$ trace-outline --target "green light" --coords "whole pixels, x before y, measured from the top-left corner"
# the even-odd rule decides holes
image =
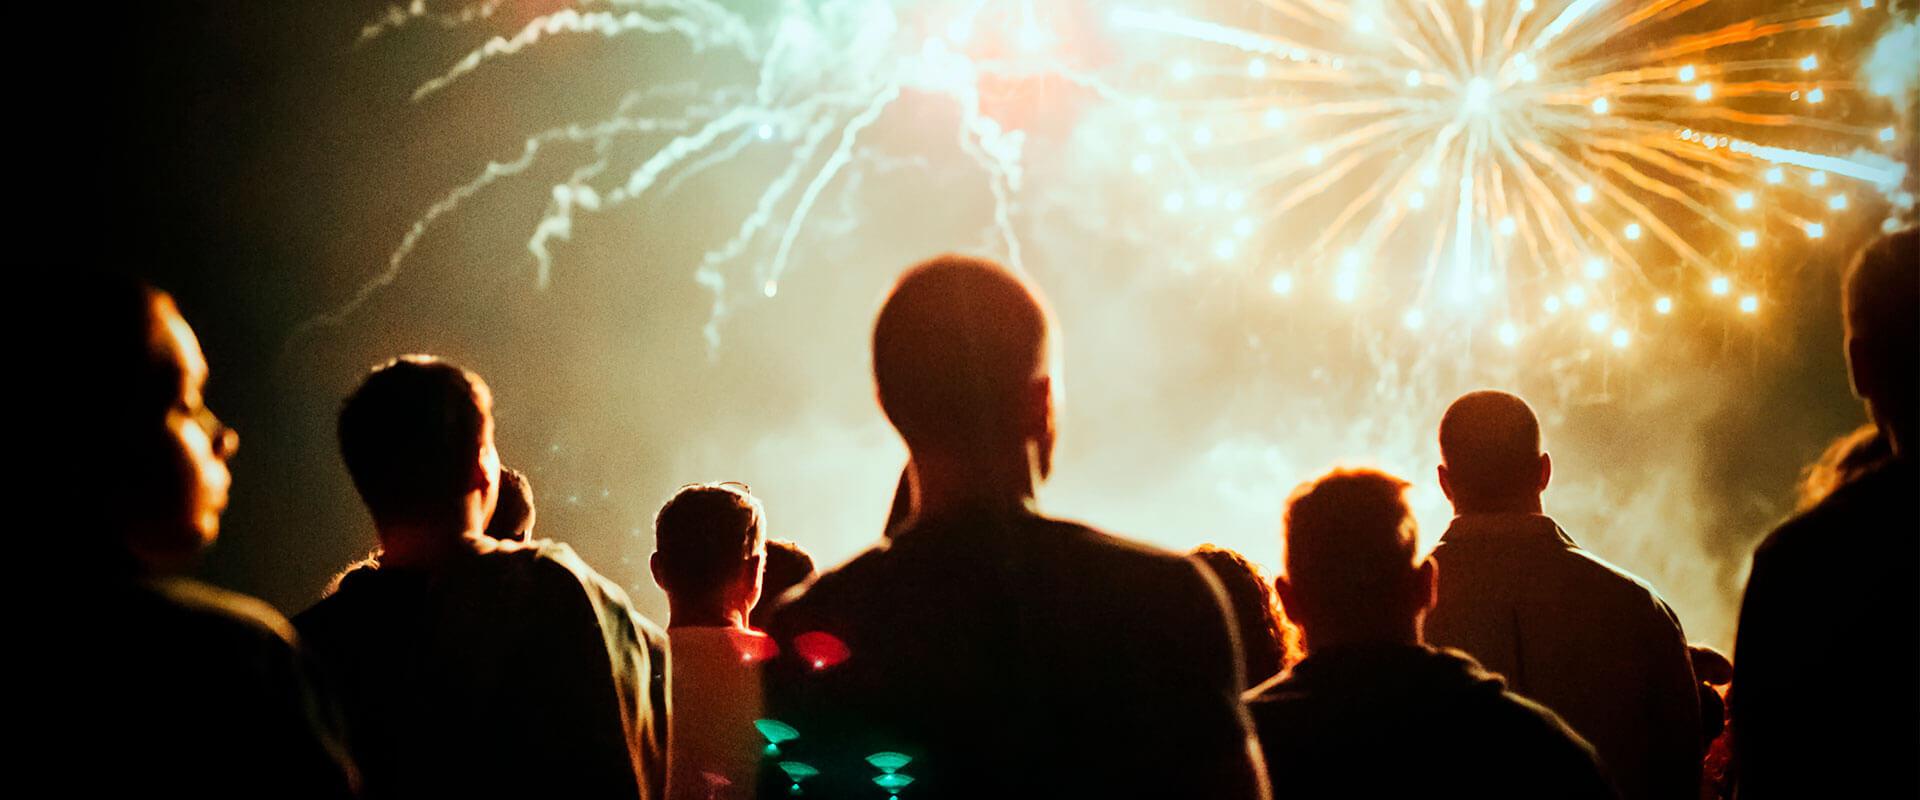
[[[818,775],[819,771],[810,765],[795,761],[782,761],[777,765],[787,774],[789,778],[797,784],[802,781]]]
[[[867,762],[886,773],[893,773],[904,767],[914,759],[898,752],[879,752],[866,757]]]
[[[780,721],[769,719],[760,719],[753,723],[756,728],[771,744],[775,745],[798,738],[799,734],[796,729]]]
[[[915,779],[910,776],[896,773],[886,773],[874,778],[873,782],[892,793],[897,793],[903,788],[912,783]]]

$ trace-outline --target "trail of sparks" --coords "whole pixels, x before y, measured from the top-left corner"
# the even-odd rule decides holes
[[[539,288],[549,286],[555,267],[556,245],[572,238],[579,214],[603,212],[641,198],[669,194],[694,177],[758,145],[786,149],[787,165],[767,183],[731,236],[701,256],[694,278],[715,293],[715,306],[705,334],[711,347],[718,347],[718,325],[730,308],[727,265],[744,260],[768,231],[779,230],[771,255],[758,271],[760,291],[770,298],[789,269],[809,216],[828,189],[861,158],[863,138],[906,91],[948,96],[960,111],[957,144],[985,175],[996,204],[994,225],[1015,269],[1020,267],[1020,246],[1011,211],[1020,180],[1023,131],[1002,129],[983,109],[976,82],[987,70],[1031,70],[1032,63],[982,62],[954,50],[945,39],[905,39],[892,5],[882,0],[839,0],[814,7],[786,3],[772,21],[753,21],[705,0],[615,0],[565,9],[529,20],[510,33],[491,37],[418,86],[411,97],[425,103],[501,61],[558,36],[678,38],[699,57],[750,65],[759,77],[753,85],[698,85],[677,101],[638,94],[610,118],[561,126],[529,138],[517,159],[491,164],[473,179],[448,191],[416,221],[380,271],[341,307],[308,321],[299,331],[338,323],[393,280],[429,230],[466,201],[506,177],[523,174],[552,143],[591,144],[598,156],[552,187],[548,205],[526,240]],[[371,38],[417,18],[432,16],[447,25],[493,16],[492,6],[434,17],[418,5],[391,9],[364,31]],[[648,141],[652,150],[610,187],[605,178],[618,173],[615,142]],[[974,2],[945,30],[962,41],[979,35],[983,2]],[[1093,76],[1079,75],[1071,80],[1113,93]],[[1048,40],[1030,33],[1021,41],[1031,51]],[[1035,10],[1023,4],[1021,17],[1033,31]]]

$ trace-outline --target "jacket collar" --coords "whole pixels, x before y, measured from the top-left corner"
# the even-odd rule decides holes
[[[1440,539],[1441,544],[1465,544],[1475,542],[1507,542],[1544,544],[1551,543],[1565,547],[1578,546],[1550,516],[1528,512],[1504,512],[1500,513],[1472,513],[1456,516]]]

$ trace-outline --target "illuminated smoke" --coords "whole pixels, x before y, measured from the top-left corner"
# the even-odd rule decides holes
[[[1426,545],[1445,527],[1447,508],[1433,481],[1433,426],[1452,395],[1491,384],[1520,391],[1542,411],[1560,470],[1548,499],[1575,538],[1654,580],[1699,634],[1724,645],[1731,633],[1730,570],[1696,540],[1715,508],[1694,429],[1740,396],[1656,357],[1739,323],[1757,331],[1792,305],[1792,264],[1767,253],[1839,254],[1859,238],[1852,220],[1898,213],[1901,131],[1911,130],[1895,99],[1860,87],[1912,85],[1912,60],[1887,59],[1914,30],[1871,5],[1702,2],[1275,0],[1254,14],[1226,2],[1127,5],[1007,0],[782,2],[755,16],[702,0],[606,0],[507,24],[508,4],[482,3],[448,13],[398,6],[366,26],[369,41],[416,23],[501,30],[419,80],[413,102],[431,104],[556,42],[644,41],[687,54],[691,78],[636,85],[612,111],[543,122],[428,206],[361,289],[302,333],[346,320],[401,278],[429,233],[459,224],[462,209],[537,174],[545,204],[515,254],[542,290],[596,255],[585,246],[589,218],[616,219],[726,173],[742,212],[696,232],[693,260],[635,267],[687,275],[712,294],[704,330],[709,359],[720,360],[723,341],[845,341],[829,378],[800,382],[779,422],[732,437],[694,430],[675,442],[667,483],[750,474],[780,535],[799,538],[829,565],[875,537],[903,453],[872,406],[856,348],[869,306],[800,314],[786,289],[844,266],[810,251],[823,237],[882,242],[917,215],[947,215],[969,233],[924,247],[983,251],[1036,278],[1061,311],[1068,351],[1062,456],[1046,507],[1175,548],[1215,540],[1272,564],[1280,498],[1334,463],[1373,463],[1410,479]],[[914,180],[946,187],[913,209],[860,202],[863,191]],[[1567,431],[1598,408],[1625,416],[1634,443]],[[740,337],[777,313],[796,328],[778,336]],[[1890,31],[1861,67],[1866,31]],[[574,448],[646,446],[613,439]],[[740,163],[763,170],[742,183]]]

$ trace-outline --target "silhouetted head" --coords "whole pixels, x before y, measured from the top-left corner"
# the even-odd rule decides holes
[[[169,295],[128,279],[104,279],[54,300],[53,338],[85,360],[85,365],[56,382],[61,413],[79,421],[65,436],[63,451],[55,457],[54,490],[68,496],[64,511],[87,530],[89,558],[99,562],[83,567],[121,575],[158,574],[187,568],[218,535],[220,516],[227,504],[230,475],[226,463],[238,447],[238,437],[206,408],[203,392],[210,372],[196,337]]]
[[[947,254],[916,265],[901,275],[880,311],[873,334],[874,373],[881,406],[912,452],[939,453],[964,460],[1002,451],[1010,445],[1035,446],[1039,472],[1044,477],[1050,466],[1053,430],[1049,348],[1049,314],[1036,290],[1002,266],[980,259]]]
[[[1727,686],[1731,684],[1733,676],[1733,667],[1729,657],[1706,645],[1689,644],[1688,649],[1689,658],[1694,672],[1700,682],[1714,686]]]
[[[500,484],[495,507],[486,527],[485,534],[492,538],[505,541],[527,541],[536,518],[533,490],[529,479],[521,472],[515,469],[502,467],[499,472]]]
[[[1875,421],[1889,435],[1893,451],[1905,458],[1915,443],[1916,421],[1920,416],[1920,375],[1920,285],[1920,229],[1910,229],[1884,237],[1862,251],[1847,273],[1844,296],[1845,342],[1851,381],[1855,394],[1865,400]]]
[[[763,630],[775,603],[784,593],[811,580],[817,573],[814,560],[796,542],[770,539],[766,543],[766,559],[763,574],[763,585],[761,601],[756,604],[750,614],[750,627]]]
[[[1458,513],[1540,510],[1539,497],[1550,477],[1551,461],[1542,450],[1539,424],[1531,408],[1520,397],[1504,392],[1484,390],[1469,393],[1456,400],[1447,410],[1440,424],[1439,439],[1442,461],[1438,469],[1439,482]]]
[[[478,375],[432,356],[411,355],[394,359],[374,369],[342,406],[338,431],[342,455],[355,486],[378,525],[441,527],[463,533],[467,527],[484,524],[497,500],[499,463],[494,446],[491,392]]]
[[[1403,494],[1410,484],[1385,473],[1367,469],[1338,469],[1293,491],[1284,514],[1284,576],[1275,582],[1288,615],[1304,629],[1309,651],[1332,644],[1417,642],[1418,620],[1433,602],[1433,570],[1430,562],[1415,559],[1417,524]]]
[[[736,611],[744,618],[760,597],[766,550],[763,508],[743,485],[734,483],[709,483],[684,486],[655,514],[656,551],[651,558],[652,575],[673,603],[677,615],[697,610],[712,613]]]
[[[1284,618],[1276,591],[1260,568],[1235,551],[1207,543],[1192,551],[1192,555],[1208,567],[1219,580],[1225,592],[1239,632],[1246,684],[1250,686],[1259,684],[1280,671],[1287,660],[1289,649],[1289,626]]]

